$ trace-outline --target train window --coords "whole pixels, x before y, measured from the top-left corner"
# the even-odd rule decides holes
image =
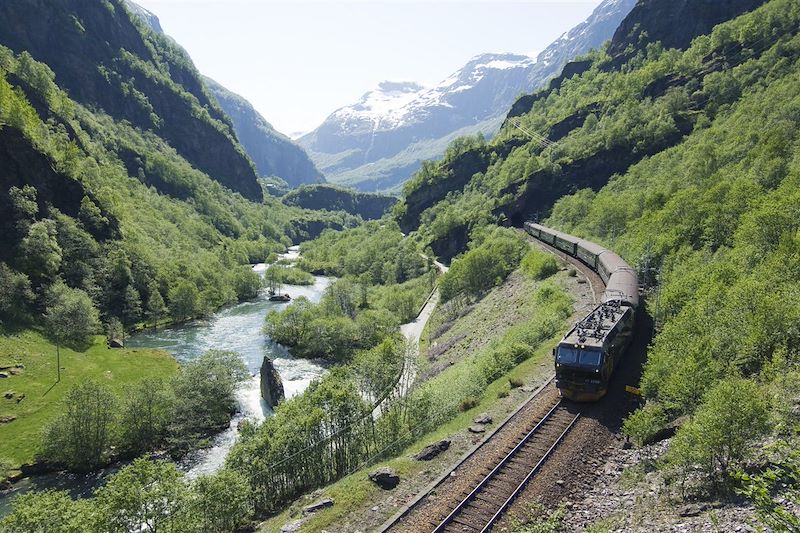
[[[574,364],[578,361],[578,357],[579,351],[576,349],[560,346],[557,353],[557,362],[560,364]]]
[[[591,366],[595,367],[600,365],[602,352],[598,351],[581,350],[579,358],[579,364],[583,366]]]

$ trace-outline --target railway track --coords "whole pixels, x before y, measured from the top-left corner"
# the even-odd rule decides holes
[[[539,469],[577,421],[580,415],[574,406],[560,399],[508,453],[467,495],[460,500],[446,517],[437,524],[431,523],[433,533],[470,532],[488,532],[502,514],[535,475]]]

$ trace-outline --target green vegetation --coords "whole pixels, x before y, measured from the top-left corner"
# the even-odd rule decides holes
[[[659,327],[640,383],[648,404],[625,424],[627,432],[642,442],[683,416],[695,417],[678,430],[675,449],[664,467],[692,473],[687,482],[695,493],[718,489],[738,467],[760,455],[757,444],[768,438],[786,438],[797,420],[780,409],[778,399],[794,394],[786,377],[798,376],[800,240],[798,235],[800,175],[798,131],[800,72],[800,6],[789,0],[772,0],[754,11],[717,26],[710,35],[697,37],[686,51],[667,50],[652,42],[620,68],[604,51],[590,53],[588,71],[564,81],[559,91],[543,91],[528,113],[514,119],[490,142],[470,137],[453,144],[443,161],[426,164],[404,190],[405,198],[394,211],[407,232],[419,221],[417,237],[421,245],[446,250],[448,243],[489,223],[538,215],[544,223],[609,246],[634,265],[653,296],[647,301]],[[728,417],[725,408],[741,403],[740,417]],[[533,257],[524,261],[534,276],[541,268]],[[750,392],[748,401],[738,395],[732,381]],[[541,142],[524,131],[550,136],[551,142]]]
[[[449,300],[459,295],[475,297],[503,281],[518,265],[527,248],[523,238],[513,230],[499,227],[476,232],[470,244],[470,250],[454,261],[448,272],[441,277],[440,290],[443,302]]]
[[[313,285],[315,276],[298,268],[278,264],[274,264],[267,269],[265,275],[265,280],[268,286],[273,286],[282,284],[297,285]]]
[[[388,212],[397,201],[395,197],[381,194],[360,192],[342,187],[326,184],[317,184],[313,185],[303,185],[289,192],[280,199],[286,205],[315,210],[342,211],[358,216],[366,220],[380,219]]]
[[[25,463],[32,463],[40,441],[42,429],[61,412],[61,403],[70,390],[85,380],[91,380],[104,384],[118,396],[122,397],[127,386],[141,379],[169,379],[176,374],[178,365],[172,357],[162,352],[144,349],[107,349],[104,338],[95,337],[89,347],[78,351],[68,348],[61,348],[61,382],[56,383],[56,347],[39,334],[31,331],[16,333],[4,333],[0,338],[0,366],[12,368],[22,364],[10,377],[3,380],[4,391],[14,392],[11,399],[0,398],[0,416],[16,416],[16,421],[1,425],[4,439],[0,439],[0,458],[9,462],[12,467],[16,468]]]
[[[237,353],[211,350],[180,368],[176,376],[169,382],[156,378],[147,378],[124,386],[124,397],[118,398],[106,384],[96,381],[84,380],[71,387],[61,402],[61,408],[43,432],[39,452],[41,461],[57,465],[63,465],[73,471],[89,471],[108,462],[113,448],[117,448],[122,455],[134,456],[166,446],[173,455],[178,456],[203,443],[203,439],[227,425],[236,407],[234,392],[237,383],[248,376],[247,370]]]
[[[24,494],[15,500],[12,513],[0,521],[0,528],[7,533],[24,533],[43,531],[62,533],[98,533],[110,531],[129,531],[142,528],[147,531],[173,533],[199,533],[213,531],[232,533],[247,522],[252,514],[249,489],[240,477],[226,469],[212,475],[204,475],[187,484],[182,472],[171,462],[149,460],[141,457],[122,469],[97,490],[91,500],[72,500],[66,491],[47,491]]]
[[[530,249],[522,259],[521,264],[522,270],[535,279],[543,280],[553,275],[558,272],[559,266],[555,258],[550,254],[534,249]],[[572,271],[575,276],[574,268]]]
[[[489,411],[497,421],[516,407],[522,397],[516,389],[503,396],[500,392],[509,391],[509,381],[531,383],[543,378],[552,344],[564,329],[564,318],[572,313],[569,299],[562,290],[549,283],[543,284],[514,272],[506,283],[489,291],[482,299],[475,303],[472,311],[456,320],[450,331],[459,335],[465,331],[464,345],[477,347],[463,351],[463,356],[446,355],[454,364],[446,364],[443,372],[433,373],[423,365],[419,368],[410,398],[405,401],[405,409],[414,414],[415,426],[409,422],[385,420],[376,422],[376,431],[391,431],[396,439],[385,453],[361,461],[350,475],[324,488],[324,496],[333,498],[337,502],[332,508],[316,513],[303,524],[308,531],[322,531],[333,526],[372,529],[360,519],[362,511],[380,503],[385,493],[368,480],[366,466],[376,462],[378,466],[388,466],[396,470],[405,483],[425,482],[433,472],[439,472],[470,445],[453,436],[471,424],[474,416]],[[450,454],[429,462],[417,462],[412,456],[425,446],[444,438],[452,439]],[[275,518],[266,523],[264,531],[276,532],[292,518],[297,517],[310,499],[295,501]],[[522,345],[528,342],[537,342],[524,351],[527,357],[519,365],[509,361],[503,363],[507,346]],[[441,306],[436,309],[423,337],[428,336],[447,315]],[[509,365],[510,371],[493,381],[485,382],[499,363]],[[384,410],[384,416],[393,416],[393,400]],[[543,341],[538,336],[549,329],[551,336]],[[483,328],[497,334],[486,335]],[[420,357],[426,358],[424,345]],[[542,302],[542,298],[551,299],[551,303]],[[385,377],[393,381],[391,374],[385,373]]]
[[[295,355],[303,357],[318,357],[345,363],[359,350],[373,348],[395,332],[399,325],[414,318],[433,287],[436,274],[429,261],[423,258],[410,240],[404,239],[395,223],[370,222],[356,228],[342,232],[326,231],[316,240],[301,245],[302,256],[297,265],[305,270],[341,277],[329,286],[319,304],[313,304],[304,298],[298,298],[285,311],[272,311],[266,317],[265,331],[273,340],[290,347]]]
[[[18,306],[0,305],[1,320],[19,322],[39,316],[46,303],[47,288],[61,278],[68,287],[88,293],[105,324],[117,320],[127,329],[141,321],[161,318],[168,308],[172,319],[178,321],[204,315],[226,304],[254,297],[257,277],[248,266],[296,240],[306,238],[329,224],[338,227],[353,221],[339,215],[316,214],[284,206],[273,198],[260,205],[234,194],[192,166],[159,137],[74,102],[55,84],[53,71],[24,52],[17,55],[0,46],[0,143],[8,145],[16,160],[7,164],[29,167],[29,173],[10,182],[7,194],[0,195],[0,209],[4,214],[0,277],[18,299]],[[129,154],[137,154],[137,168],[130,169]],[[44,102],[42,117],[30,102]],[[69,191],[54,197],[54,186]]]

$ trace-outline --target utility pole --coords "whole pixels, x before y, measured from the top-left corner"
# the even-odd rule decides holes
[[[60,375],[60,369],[61,371],[60,364],[60,341],[58,341],[56,345],[57,347],[57,383],[59,383],[61,378]]]

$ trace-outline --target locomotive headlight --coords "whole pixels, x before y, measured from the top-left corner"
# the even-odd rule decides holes
[[[599,373],[601,371],[599,369],[595,369],[595,373]]]

